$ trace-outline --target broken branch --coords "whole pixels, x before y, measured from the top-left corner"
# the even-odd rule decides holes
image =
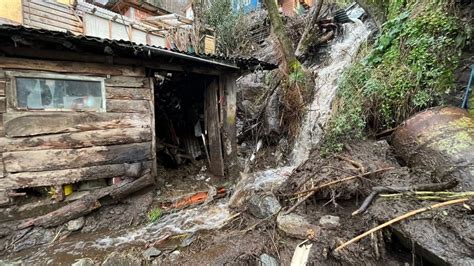
[[[351,176],[336,180],[320,185],[310,189],[294,193],[294,194],[291,195],[294,196],[307,193],[309,192],[313,192],[326,187],[336,184],[344,182],[355,179],[361,177],[363,177],[378,173],[395,169],[394,167],[387,167],[389,168],[384,168],[376,170],[371,172],[367,172],[363,174]]]
[[[420,213],[456,204],[463,203],[469,200],[467,197],[459,199],[448,201],[436,204],[426,207],[411,211],[395,218],[376,227],[342,244],[335,249],[336,252],[353,243],[371,234],[395,223]]]
[[[429,184],[423,184],[411,186],[397,187],[382,186],[372,187],[372,191],[369,195],[363,202],[359,209],[358,209],[352,213],[352,217],[353,216],[357,215],[366,211],[372,202],[376,197],[379,193],[390,192],[404,192],[422,190],[438,191],[443,190],[449,189],[454,187],[458,184],[456,180],[452,180],[448,182]]]

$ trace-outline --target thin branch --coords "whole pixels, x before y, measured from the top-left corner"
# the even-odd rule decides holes
[[[420,213],[456,204],[463,203],[469,200],[469,198],[461,198],[463,199],[458,199],[444,202],[425,207],[415,210],[409,212],[395,218],[376,227],[342,244],[335,249],[336,252],[357,241],[371,234],[395,223]]]

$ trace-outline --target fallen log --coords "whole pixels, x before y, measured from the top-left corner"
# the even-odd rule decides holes
[[[144,188],[154,184],[154,179],[150,172],[147,172],[141,177],[133,181],[107,187],[95,190],[94,192],[76,201],[49,213],[29,220],[18,225],[16,229],[20,230],[34,226],[38,226],[47,228],[57,226],[65,223],[71,220],[85,215],[101,207],[100,199],[109,196],[116,200],[120,200],[127,196]]]
[[[110,194],[110,196],[116,200],[118,200],[122,199],[128,195],[143,189],[149,186],[154,184],[154,179],[150,172],[145,174],[145,175],[137,179],[133,182],[127,183],[113,190]]]

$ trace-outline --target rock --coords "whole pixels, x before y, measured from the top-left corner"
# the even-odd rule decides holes
[[[251,214],[256,217],[262,219],[266,218],[279,212],[281,208],[281,206],[279,202],[273,194],[268,194],[264,195],[254,194],[250,199],[248,205],[248,209]]]
[[[278,215],[277,219],[277,223],[278,229],[282,231],[291,237],[302,239],[309,239],[307,238],[313,239],[319,235],[320,227],[311,224],[303,217],[299,215],[290,213],[292,214],[284,214]]]
[[[162,252],[159,250],[153,247],[151,247],[149,248],[143,252],[143,257],[144,255],[145,260],[150,260],[154,257],[155,257],[159,256]]]
[[[265,266],[279,266],[279,263],[277,259],[265,253],[260,256],[260,264],[258,265]]]
[[[327,215],[320,217],[319,223],[322,227],[331,229],[336,228],[340,226],[340,217],[336,216]]]
[[[141,265],[142,260],[129,254],[124,254],[117,252],[113,252],[109,254],[109,255],[104,261],[101,265],[104,266],[128,266]]]
[[[72,220],[68,222],[67,223],[67,230],[73,232],[73,231],[77,231],[81,229],[82,229],[85,224],[85,218],[83,217],[79,217],[79,218]]]
[[[72,266],[94,266],[94,261],[92,259],[88,258],[82,258],[78,260],[74,263],[70,265]]]

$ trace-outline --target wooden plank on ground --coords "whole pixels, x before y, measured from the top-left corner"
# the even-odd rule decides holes
[[[125,144],[147,142],[151,141],[151,128],[118,128],[116,129],[95,130],[91,131],[66,133],[22,138],[0,138],[0,152],[43,150],[52,149],[73,149],[100,146],[116,145]]]
[[[20,59],[12,57],[3,57],[0,61],[0,68],[11,69],[15,69],[19,71],[33,70],[44,71],[48,71],[72,74],[76,73],[81,74],[88,74],[96,76],[101,75],[121,76],[123,80],[127,80],[128,77],[123,77],[124,76],[144,77],[144,69],[140,68],[93,63],[63,61],[61,61],[25,59],[25,58]]]
[[[128,88],[110,87],[106,87],[106,97],[107,99],[128,100],[151,100],[151,93],[149,89],[135,88]]]
[[[224,164],[223,160],[221,138],[219,122],[219,113],[217,96],[218,90],[218,83],[215,79],[206,89],[206,96],[208,105],[205,107],[207,114],[207,127],[209,143],[210,165],[210,171],[215,175],[220,176],[224,176]]]
[[[129,163],[145,161],[151,157],[151,142],[139,143],[122,145],[102,146],[78,149],[62,149],[50,150],[28,151],[7,152],[3,153],[3,159],[5,166],[5,171],[9,173],[14,173],[30,171],[46,171],[66,169],[109,164]]]
[[[4,128],[6,136],[11,137],[20,137],[40,135],[73,132],[118,128],[149,127],[149,117],[145,114],[100,113],[84,112],[85,113],[65,112],[16,112],[14,113],[8,113],[4,114]]]
[[[150,111],[149,101],[145,100],[108,100],[107,103],[107,112],[116,113],[146,113]]]
[[[0,189],[16,189],[28,187],[34,187],[51,186],[65,184],[72,184],[80,181],[119,177],[127,176],[127,171],[132,164],[112,164],[110,165],[106,165],[69,169],[51,171],[35,172],[26,172],[10,174],[7,174],[0,184]],[[142,172],[151,168],[151,162],[149,161],[141,162]]]

